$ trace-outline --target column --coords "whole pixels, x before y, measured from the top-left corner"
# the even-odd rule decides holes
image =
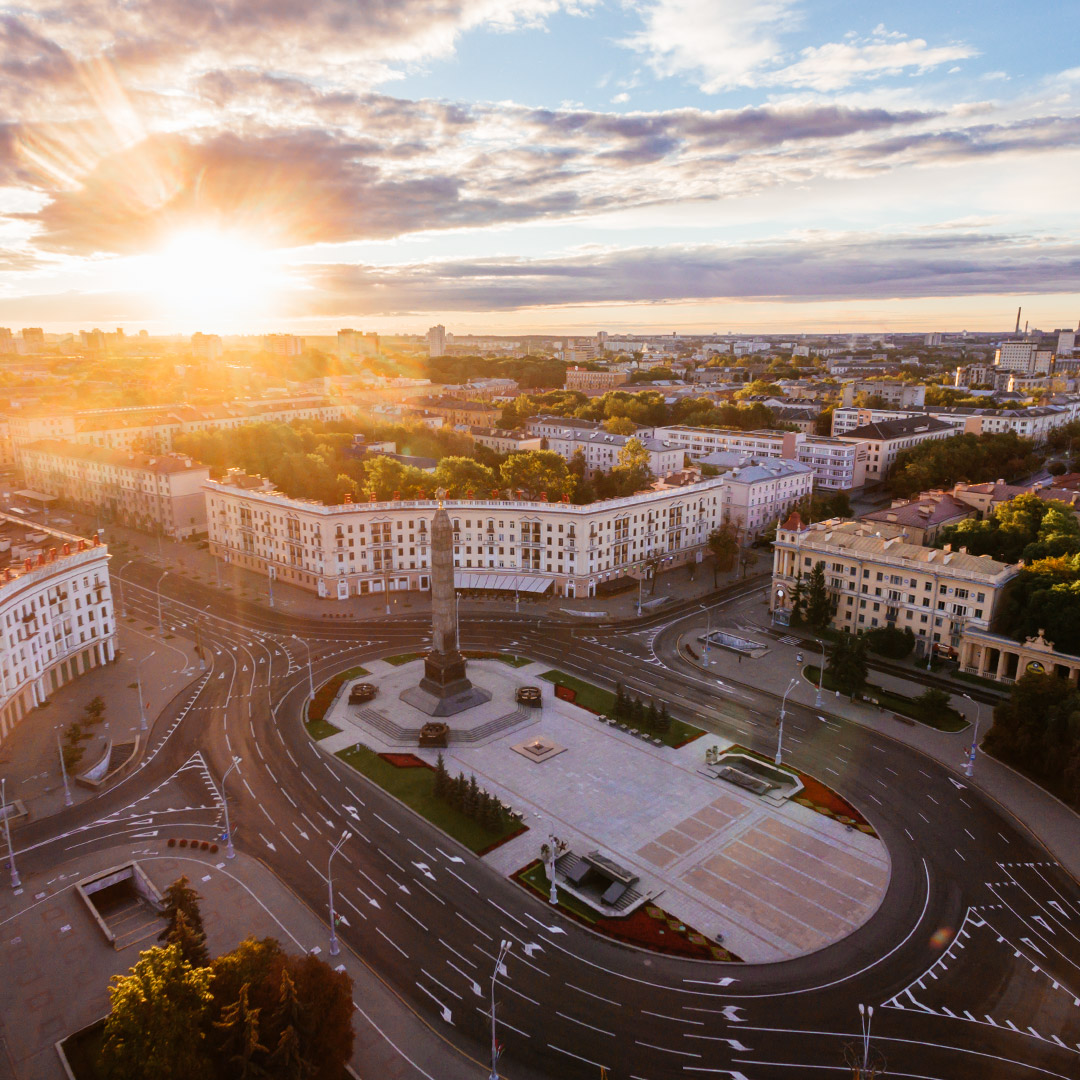
[[[1007,659],[1009,655],[1003,648],[999,652],[998,662],[996,668],[995,678],[1000,681],[1004,676],[1005,671],[1007,664]]]

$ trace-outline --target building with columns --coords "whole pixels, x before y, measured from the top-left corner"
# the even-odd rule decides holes
[[[1075,687],[1080,683],[1080,657],[1057,652],[1053,643],[1046,640],[1042,629],[1036,636],[1021,642],[972,626],[964,629],[958,651],[958,662],[962,671],[1006,684],[1012,684],[1024,675],[1033,673],[1054,675],[1066,679]]]
[[[109,575],[107,547],[96,540],[91,541],[0,513],[0,728],[0,743],[29,711],[44,702],[53,691],[89,670],[114,659],[116,628]]]
[[[901,535],[882,536],[872,523],[834,519],[804,527],[794,515],[776,534],[770,608],[776,614],[790,615],[792,590],[798,576],[805,580],[817,562],[824,563],[826,583],[835,606],[833,627],[855,633],[887,626],[912,630],[920,656],[937,644],[959,649],[962,634],[990,628],[1005,585],[1019,573],[1019,567],[959,550],[929,548],[906,542]]]
[[[523,500],[449,500],[445,504],[453,524],[453,556],[458,589],[593,596],[621,577],[650,577],[655,571],[704,558],[708,534],[722,522],[725,478],[718,477],[681,487],[646,491],[627,497],[580,505]],[[431,522],[438,504],[432,500],[349,503],[331,506],[250,487],[251,479],[234,473],[226,481],[205,483],[210,550],[218,558],[320,595],[344,600],[350,596],[431,588]]]

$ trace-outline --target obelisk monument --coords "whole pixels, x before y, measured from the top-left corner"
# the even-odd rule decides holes
[[[456,616],[456,598],[454,580],[452,524],[442,501],[444,492],[440,491],[440,503],[432,521],[431,536],[432,647],[425,659],[425,673],[419,685],[401,692],[402,700],[431,716],[450,716],[490,700],[491,693],[472,684],[466,674],[466,662],[459,649]]]

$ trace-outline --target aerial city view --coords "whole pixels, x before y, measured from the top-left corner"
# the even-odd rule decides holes
[[[24,0],[0,17],[0,1080],[871,1080],[1077,1080],[1080,1076],[1080,82],[1077,5],[777,0],[319,0],[294,3]]]

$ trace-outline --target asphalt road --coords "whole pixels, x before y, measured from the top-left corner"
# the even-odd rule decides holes
[[[600,938],[552,911],[311,743],[299,719],[311,672],[315,685],[360,661],[424,647],[428,630],[425,616],[359,621],[308,620],[253,607],[202,585],[168,578],[164,598],[165,622],[187,636],[198,626],[208,670],[159,717],[144,765],[96,799],[19,828],[15,845],[21,866],[47,868],[90,846],[129,838],[134,849],[175,836],[215,838],[223,826],[217,786],[234,754],[242,760],[227,782],[234,843],[264,860],[316,911],[327,913],[326,858],[345,827],[354,833],[333,865],[340,935],[453,1047],[477,1061],[489,1059],[489,981],[501,939],[514,944],[498,989],[504,1077],[626,1077],[832,1077],[862,1055],[858,1005],[874,1005],[871,1058],[885,1064],[883,1075],[936,1078],[1077,1078],[1080,1069],[1080,889],[1027,831],[960,776],[898,742],[834,716],[788,702],[784,757],[842,790],[876,827],[892,857],[892,880],[878,914],[848,938],[811,956],[769,965],[709,964],[653,955]],[[572,628],[529,614],[472,618],[462,613],[463,648],[512,649],[610,686],[615,681],[667,701],[674,714],[770,754],[775,746],[777,699],[757,688],[708,678],[677,655],[679,621],[666,612],[625,628]],[[127,608],[156,623],[155,568],[135,562],[125,570]],[[439,1080],[440,1062],[424,1062],[429,1077]]]

